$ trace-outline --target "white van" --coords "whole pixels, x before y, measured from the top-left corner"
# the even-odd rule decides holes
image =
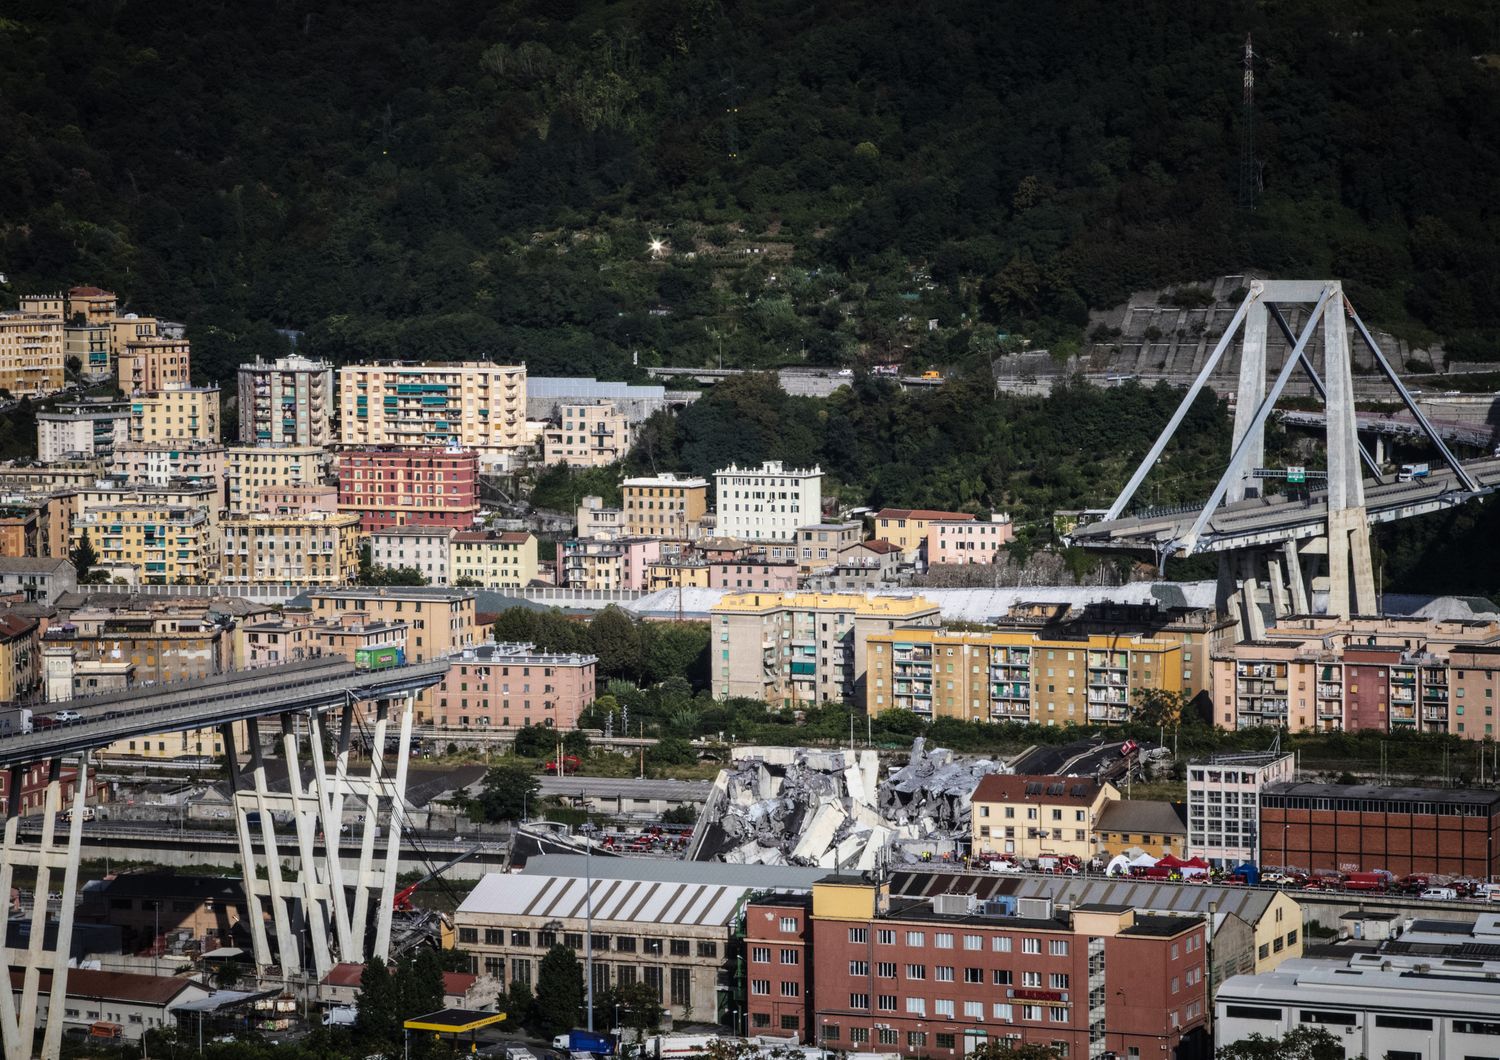
[[[1419,897],[1422,899],[1433,900],[1457,900],[1458,894],[1456,890],[1450,887],[1429,887],[1422,891]]]
[[[79,811],[80,819],[85,822],[89,822],[94,820],[96,815],[94,807],[86,806]],[[71,822],[73,815],[73,810],[66,810],[59,813],[59,819],[64,822]]]
[[[1500,902],[1500,883],[1483,883],[1476,886],[1473,897],[1479,900],[1494,902]]]

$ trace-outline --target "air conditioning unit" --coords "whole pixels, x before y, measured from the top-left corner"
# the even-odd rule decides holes
[[[971,910],[973,901],[972,897],[966,894],[941,894],[933,897],[932,904],[934,913],[941,915],[967,915]]]
[[[1045,898],[1039,897],[1027,898],[1023,897],[1017,900],[1017,916],[1026,919],[1036,919],[1047,920],[1053,917],[1053,900],[1049,897]]]

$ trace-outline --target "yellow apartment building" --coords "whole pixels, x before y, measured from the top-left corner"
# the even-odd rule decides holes
[[[189,340],[154,337],[127,342],[116,359],[117,386],[127,395],[182,388],[190,385],[191,363],[191,350]]]
[[[109,357],[112,363],[117,363],[129,343],[148,341],[158,336],[158,320],[153,317],[143,317],[133,313],[114,316],[108,320],[100,322],[107,324]]]
[[[408,628],[406,648],[408,661],[420,662],[449,655],[487,639],[476,624],[476,596],[472,591],[437,587],[352,587],[314,591],[308,596],[315,619],[339,624],[347,614],[359,613],[365,623],[405,623]]]
[[[972,514],[934,510],[886,508],[877,512],[873,518],[873,538],[890,541],[909,555],[914,555],[927,541],[930,524],[935,521],[971,521],[975,518]]]
[[[1057,640],[1035,630],[968,632],[918,628],[893,630],[869,638],[865,708],[873,714],[893,708],[910,710],[922,716],[1052,725],[1121,723],[1128,720],[1137,689],[1183,690],[1182,643],[1121,634],[1096,634]]]
[[[132,395],[130,399],[129,441],[146,442],[188,438],[212,442],[221,442],[220,413],[220,392],[218,387],[186,387],[179,389]]]
[[[65,358],[77,358],[80,363],[82,374],[91,379],[113,378],[115,372],[109,351],[109,328],[107,324],[96,324],[86,325],[64,324],[64,348]]]
[[[457,447],[475,450],[491,462],[526,446],[526,370],[524,366],[468,362],[426,364],[391,363],[343,366],[338,372],[341,443],[352,448],[407,447]]]
[[[537,540],[532,534],[524,532],[463,531],[453,534],[449,541],[448,573],[451,582],[484,587],[524,587],[536,579],[538,572],[538,555]]]
[[[709,588],[710,564],[701,560],[690,560],[677,557],[668,557],[648,563],[646,591],[674,588]]]
[[[86,531],[101,563],[135,566],[142,584],[206,583],[219,581],[220,561],[217,528],[203,508],[154,500],[140,503],[120,502],[89,508],[74,517],[72,529],[73,548]]]
[[[1119,793],[1110,783],[1099,783],[1091,778],[1017,774],[991,774],[982,778],[973,794],[971,814],[972,848],[975,854],[1004,854],[1031,860],[1043,856],[1073,856],[1085,861],[1095,856],[1095,830],[1106,805],[1121,798]]]
[[[318,485],[326,479],[330,457],[320,446],[289,446],[229,446],[226,451],[227,511],[234,514],[243,514],[258,510],[260,494],[263,489]]]
[[[870,597],[860,594],[741,592],[725,594],[711,612],[711,644],[712,688],[716,696],[760,699],[777,708],[828,702],[857,702],[863,691],[868,642],[899,627],[937,624],[940,609],[924,598]]]
[[[21,311],[0,313],[0,387],[16,397],[42,395],[61,390],[65,384],[65,345],[61,298],[57,298],[54,312],[50,297],[29,296],[21,300]]]
[[[223,549],[222,581],[229,583],[276,583],[336,586],[349,584],[358,572],[360,548],[359,516],[351,514],[323,512],[289,515],[258,512],[224,516],[222,521]]]
[[[544,465],[563,463],[573,467],[600,467],[619,461],[629,452],[633,436],[630,421],[610,400],[591,402],[563,403],[558,406],[556,425],[550,424],[542,431],[542,453]]]
[[[74,286],[67,291],[65,316],[70,322],[81,316],[85,326],[107,326],[117,313],[117,297],[114,292],[91,286]]]
[[[670,472],[659,475],[626,479],[622,485],[623,506],[627,536],[687,539],[696,537],[707,508],[708,481],[700,477],[679,477]]]

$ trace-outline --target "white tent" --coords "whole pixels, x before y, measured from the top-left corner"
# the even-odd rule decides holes
[[[1159,860],[1148,853],[1144,852],[1130,860],[1129,865],[1133,868],[1147,868],[1154,867]]]
[[[1129,875],[1130,861],[1123,853],[1114,857],[1108,864],[1105,870],[1105,874],[1109,876],[1122,875]]]

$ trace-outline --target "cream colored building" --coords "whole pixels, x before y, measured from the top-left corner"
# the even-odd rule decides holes
[[[625,479],[622,486],[625,532],[631,536],[686,539],[698,536],[703,518],[707,511],[708,481],[700,477],[679,477],[671,472],[654,476]]]
[[[126,396],[185,387],[191,384],[191,349],[188,340],[153,337],[127,342],[116,356],[117,385]]]
[[[158,321],[152,317],[143,317],[133,313],[128,313],[123,315],[114,316],[106,321],[100,321],[108,326],[108,345],[111,364],[117,363],[128,343],[150,341],[158,336]]]
[[[857,702],[864,692],[866,648],[871,636],[907,626],[937,625],[940,608],[923,598],[869,597],[862,594],[743,592],[726,594],[710,612],[712,689],[718,698],[739,697],[759,699],[777,707],[826,702]]]
[[[364,622],[405,623],[409,630],[406,646],[409,662],[420,662],[449,655],[487,639],[476,624],[476,596],[472,591],[434,587],[354,587],[341,589],[319,590],[308,595],[314,618],[328,622],[340,622],[351,613],[362,614]]]
[[[583,539],[611,539],[625,536],[627,525],[623,508],[605,508],[602,497],[589,495],[582,498],[579,506],[576,510],[577,536]]]
[[[632,429],[628,417],[616,408],[613,402],[602,400],[593,402],[559,403],[556,423],[547,425],[542,432],[543,463],[549,466],[559,463],[574,467],[592,467],[605,466],[621,460],[628,452],[632,443]]]
[[[194,479],[217,486],[223,481],[226,467],[224,447],[221,443],[184,439],[141,442],[123,442],[115,447],[111,459],[113,472],[132,482],[168,487],[176,479]]]
[[[45,395],[62,389],[65,384],[65,352],[61,296],[57,296],[55,306],[50,296],[29,296],[21,299],[21,312],[0,313],[0,388],[16,397]]]
[[[86,403],[59,406],[56,412],[37,413],[38,460],[43,463],[52,463],[79,457],[112,456],[115,447],[126,442],[129,434],[130,409],[127,403]]]
[[[449,543],[448,574],[453,583],[471,584],[487,588],[498,587],[524,587],[537,578],[538,556],[537,540],[532,534],[524,532],[462,531],[454,534]]]
[[[393,569],[408,568],[417,570],[432,585],[449,585],[450,542],[455,532],[453,528],[408,524],[383,528],[369,534],[372,565]]]
[[[270,446],[239,445],[227,447],[226,455],[227,510],[238,515],[259,510],[261,490],[322,484],[327,475],[330,456],[322,447],[301,445]]]
[[[133,395],[130,399],[131,415],[129,433],[129,441],[144,442],[188,438],[217,442],[221,440],[220,419],[220,390],[216,387],[185,387],[180,389]]]
[[[64,346],[65,358],[77,358],[81,367],[81,373],[90,380],[101,380],[113,378],[115,373],[109,349],[110,329],[106,323],[88,325],[64,324]]]
[[[297,356],[240,365],[238,371],[238,402],[240,438],[247,445],[327,446],[335,440],[332,425],[335,397],[332,364]]]
[[[161,486],[102,479],[76,487],[63,496],[70,499],[67,509],[70,527],[87,513],[134,505],[171,509],[188,509],[201,513],[206,519],[209,537],[213,545],[214,563],[216,569],[220,534],[219,526],[222,507],[222,486],[218,483],[180,481]],[[78,535],[74,530],[70,535],[71,547],[76,546]],[[97,548],[97,537],[91,532],[91,540]]]
[[[806,469],[786,468],[781,461],[766,461],[759,467],[740,467],[732,465],[715,473],[716,534],[722,537],[752,541],[788,541],[796,538],[798,529],[821,521],[821,468]]]
[[[67,292],[65,317],[71,322],[81,315],[85,326],[107,326],[117,313],[117,297],[114,292],[91,286],[75,286]]]
[[[461,448],[476,450],[490,464],[526,446],[526,367],[478,362],[424,364],[393,363],[345,366],[339,369],[340,441],[346,446],[364,448],[387,446]]]
[[[156,501],[147,503],[120,503],[90,507],[73,519],[73,545],[75,549],[86,531],[101,563],[130,565],[138,571],[141,584],[205,583],[218,581],[220,572],[218,531],[202,508]]]
[[[992,774],[982,777],[971,798],[972,851],[976,854],[1003,854],[1028,859],[1044,856],[1074,856],[1086,862],[1096,854],[1095,830],[1104,807],[1121,796],[1113,786],[1086,777],[1014,774]]]
[[[360,544],[358,515],[318,512],[287,516],[260,512],[225,516],[222,522],[223,544],[223,581],[229,583],[277,583],[338,586],[348,584],[358,572]]]

